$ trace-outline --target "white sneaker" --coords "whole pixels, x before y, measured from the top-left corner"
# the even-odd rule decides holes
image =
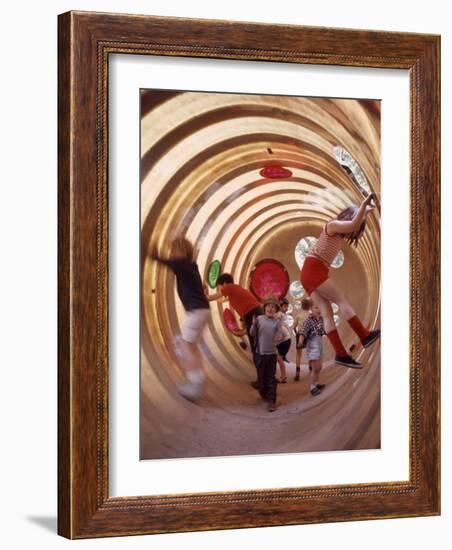
[[[180,395],[186,399],[192,401],[197,401],[203,397],[204,393],[204,385],[206,376],[203,369],[192,369],[187,372],[186,377],[187,382],[178,386],[178,390]]]
[[[202,398],[204,394],[204,384],[196,384],[189,382],[178,386],[178,391],[181,396],[190,401],[196,402]]]
[[[194,370],[189,370],[186,375],[187,382],[191,384],[198,385],[203,385],[206,377],[204,371],[201,369],[192,369]]]

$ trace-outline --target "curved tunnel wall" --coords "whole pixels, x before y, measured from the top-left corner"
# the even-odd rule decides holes
[[[364,172],[372,190],[379,194],[379,109],[377,102],[226,94],[153,92],[143,92],[141,145],[142,171],[141,216],[142,393],[141,398],[142,432],[148,432],[155,448],[160,431],[183,422],[191,405],[177,398],[173,385],[182,379],[174,336],[179,332],[184,313],[175,291],[174,277],[171,272],[146,258],[148,248],[157,243],[161,250],[177,235],[186,236],[195,246],[198,265],[205,280],[211,260],[220,259],[223,271],[232,273],[236,282],[247,288],[251,269],[261,258],[272,257],[279,260],[288,268],[291,281],[299,280],[299,271],[294,255],[296,243],[306,235],[318,236],[324,224],[351,203],[359,203],[363,198],[360,190],[343,172],[333,154],[333,149],[337,144],[351,153]],[[212,317],[201,343],[213,404],[226,411],[244,382],[254,377],[249,353],[240,349],[236,338],[227,331],[222,320],[223,304],[211,302]],[[379,320],[380,240],[378,217],[372,215],[358,249],[344,246],[345,263],[333,273],[366,325],[374,326]],[[291,169],[292,177],[282,180],[264,179],[259,173],[264,165],[280,164]],[[343,320],[338,327],[347,346],[354,342],[354,336]],[[350,372],[344,369],[335,379],[347,378]],[[379,387],[379,372],[373,381]],[[332,356],[326,355],[327,367]],[[153,454],[146,451],[144,458]]]

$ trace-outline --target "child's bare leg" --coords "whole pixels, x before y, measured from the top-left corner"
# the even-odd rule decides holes
[[[317,387],[321,390],[322,390],[326,387],[325,384],[321,384],[320,381],[320,373],[322,369],[323,365],[321,357],[318,361],[318,376]]]
[[[319,376],[321,368],[321,364],[319,360],[310,361],[311,368],[310,375],[310,379],[311,387],[316,386],[319,382]]]
[[[344,346],[336,328],[331,304],[320,292],[319,288],[312,293],[311,296],[313,303],[319,307],[324,321],[325,332],[336,353],[336,362],[340,361],[340,364],[345,364],[345,366],[359,366],[349,355]],[[347,360],[347,364],[343,362]]]
[[[324,321],[325,331],[327,334],[331,332],[336,330],[333,311],[331,305],[329,301],[323,297],[318,290],[311,293],[311,298],[314,305],[318,306],[320,310]]]
[[[319,384],[319,376],[321,368],[321,360],[309,360],[310,372],[310,391],[311,395],[315,396],[320,394],[322,388]]]
[[[356,314],[345,295],[337,286],[333,280],[328,279],[317,288],[316,292],[322,297],[330,302],[334,302],[339,306],[339,310],[341,314],[347,321],[351,327],[359,337],[362,342],[368,345],[379,338],[380,332],[379,330],[374,330],[372,336],[369,331],[362,323]],[[370,343],[369,341],[369,337],[371,337]],[[327,334],[329,332],[326,328]]]
[[[196,401],[202,397],[204,389],[204,385],[205,375],[202,364],[202,360],[199,348],[197,344],[182,340],[181,350],[183,354],[184,361],[181,365],[185,373],[186,379],[187,382],[179,387],[179,391],[185,398]]]
[[[296,370],[295,381],[298,381],[300,376],[301,358],[302,354],[302,350],[297,348],[296,351]]]
[[[199,363],[199,352],[197,344],[181,340],[181,349],[184,360],[181,365],[186,374],[188,371],[192,370],[203,367]]]
[[[280,381],[282,382],[287,380],[285,363],[284,362],[283,358],[278,354],[277,355],[277,360],[280,370]]]
[[[297,349],[296,352],[296,369],[299,370],[300,370],[301,365],[301,361],[302,351],[301,349]]]

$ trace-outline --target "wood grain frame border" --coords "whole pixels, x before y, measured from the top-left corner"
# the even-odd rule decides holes
[[[440,514],[440,313],[440,37],[431,35],[353,30],[81,12],[69,12],[59,16],[58,105],[58,407],[58,533],[69,538],[80,538],[402,517],[434,515]],[[411,175],[410,188],[410,434],[409,481],[280,489],[140,497],[110,497],[108,491],[108,71],[109,54],[138,54],[406,69],[410,74]]]

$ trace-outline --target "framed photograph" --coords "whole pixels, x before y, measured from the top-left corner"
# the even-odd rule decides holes
[[[331,278],[337,286],[337,297],[330,309],[300,276],[314,260],[323,226],[334,216],[354,218],[354,205],[374,193],[376,206],[381,195],[379,178],[380,154],[380,101],[371,99],[342,99],[141,89],[141,241],[142,259],[140,456],[141,460],[209,456],[231,456],[310,451],[380,449],[380,354],[377,329],[367,338],[375,343],[366,353],[358,336],[345,320],[354,315],[368,327],[379,326],[380,238],[378,209],[362,218],[367,227],[357,241],[334,252]],[[272,354],[262,359],[253,354],[252,317],[256,311],[256,336],[265,343],[263,329],[282,320],[282,330]],[[367,395],[346,407],[339,394],[366,379],[361,391]],[[322,335],[331,333],[333,326],[350,352],[324,346]],[[264,359],[270,361],[276,371],[263,381],[259,365]],[[357,431],[349,429],[349,415],[368,423]],[[277,311],[264,314],[265,301],[277,299]],[[278,409],[281,413],[267,419],[265,409]],[[343,421],[330,433],[340,409]],[[325,400],[324,418],[320,419],[318,405]],[[181,408],[182,414],[174,416],[168,409]],[[369,176],[369,183],[358,166],[362,165]],[[312,293],[312,305],[308,303],[307,287]],[[350,298],[345,299],[341,289],[346,288]],[[206,295],[202,280],[211,288]],[[348,150],[359,156],[359,164]]]
[[[59,15],[59,261],[59,429],[59,533],[68,539],[432,515],[440,514],[439,331],[440,307],[439,36],[81,12]]]

